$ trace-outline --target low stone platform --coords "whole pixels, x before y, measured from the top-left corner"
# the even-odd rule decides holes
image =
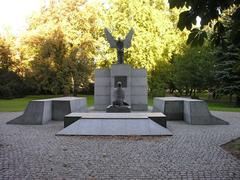
[[[51,120],[55,120],[62,121],[64,120],[64,116],[72,112],[82,112],[87,110],[86,102],[86,98],[84,97],[79,98],[77,97],[62,97],[58,98],[45,99],[37,100],[30,101],[26,109],[22,115],[6,123],[9,124],[13,124],[34,125],[39,125],[44,124]]]
[[[55,135],[72,135],[70,136],[79,135],[103,135],[103,136],[107,135],[128,136],[132,135],[153,136],[169,136],[173,134],[167,129],[159,125],[153,121],[147,118],[145,119],[81,119],[70,125],[59,132]]]
[[[81,118],[82,119],[148,119],[148,118],[152,120],[160,125],[164,127],[167,127],[166,116],[163,114],[159,112],[151,112],[141,113],[137,113],[131,112],[133,113],[105,113],[101,112],[95,113],[82,113],[74,112],[76,113],[71,113],[65,116],[64,121],[64,127],[66,127],[75,122]]]
[[[221,119],[214,116],[209,112],[208,107],[206,102],[202,100],[186,98],[174,97],[155,97],[154,99],[153,108],[153,112],[161,112],[165,114],[167,118],[167,120],[183,120],[189,124],[198,125],[225,125],[229,124],[229,123]]]
[[[151,136],[155,135],[159,136],[172,135],[172,134],[169,130],[165,128],[166,126],[166,116],[161,113],[72,113],[65,116],[64,121],[64,129],[57,133],[56,135],[122,135],[126,136],[131,135],[138,135]]]

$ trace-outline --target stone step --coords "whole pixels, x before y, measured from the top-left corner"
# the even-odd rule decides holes
[[[164,118],[166,117],[163,113],[157,112],[150,112],[142,113],[138,112],[124,113],[109,113],[101,112],[93,113],[95,112],[82,113],[74,112],[64,116],[67,117],[77,117],[87,119],[138,119],[152,117],[160,117]]]
[[[107,113],[103,112],[93,113],[83,113],[73,112],[75,113],[71,113],[65,116],[64,121],[64,127],[66,127],[77,121],[77,120],[81,118],[82,119],[127,119],[137,120],[140,119],[148,119],[148,118],[152,120],[160,125],[164,127],[167,127],[166,116],[163,114],[159,112],[149,112],[141,113],[137,112],[125,113]]]
[[[169,130],[159,125],[153,121],[147,118],[143,119],[125,119],[127,118],[121,119],[101,119],[97,118],[99,119],[82,119],[78,120],[72,124],[62,130],[55,135],[72,136],[85,136],[83,135],[99,136],[103,135],[104,136],[108,135],[129,136],[141,135],[142,136],[171,136],[172,134]]]

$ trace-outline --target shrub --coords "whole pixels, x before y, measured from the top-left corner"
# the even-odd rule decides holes
[[[20,97],[24,96],[24,90],[25,88],[23,80],[15,73],[7,70],[0,70],[0,80],[1,78],[0,85],[0,98],[13,98]]]

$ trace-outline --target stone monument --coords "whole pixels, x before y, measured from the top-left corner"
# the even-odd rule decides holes
[[[113,65],[108,69],[96,69],[95,72],[94,98],[94,104],[95,110],[104,110],[115,101],[114,93],[118,86],[118,82],[121,82],[122,88],[125,94],[125,101],[131,108],[131,110],[138,111],[146,111],[148,108],[147,102],[148,96],[147,92],[148,88],[147,83],[147,74],[146,69],[134,69],[129,65],[124,63],[124,48],[128,48],[131,46],[131,42],[134,30],[132,28],[124,40],[119,39],[115,40],[108,30],[105,28],[106,37],[109,43],[111,48],[116,48],[117,50],[118,63]]]
[[[131,110],[129,104],[124,101],[125,95],[125,93],[123,89],[122,88],[122,83],[119,81],[117,84],[117,88],[114,92],[114,96],[115,100],[112,103],[112,105],[109,105],[106,110],[106,112],[131,112]]]
[[[109,43],[111,48],[116,48],[117,50],[118,65],[119,64],[124,64],[124,48],[130,48],[131,44],[131,42],[134,31],[135,30],[131,29],[124,40],[123,40],[120,38],[117,39],[119,40],[115,40],[113,36],[111,34],[107,28],[104,29],[107,40]]]

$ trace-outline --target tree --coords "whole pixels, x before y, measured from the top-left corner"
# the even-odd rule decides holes
[[[230,100],[232,99],[232,95],[236,95],[237,99],[237,105],[240,106],[240,46],[238,46],[233,42],[231,38],[232,36],[232,24],[234,24],[235,19],[231,17],[233,17],[234,13],[238,7],[233,7],[223,12],[222,18],[218,20],[224,27],[224,32],[222,32],[222,34],[221,45],[216,47],[216,53],[215,53],[217,58],[216,67],[216,78],[218,83],[217,84],[217,92],[221,94],[230,95]],[[217,40],[214,32],[212,36],[213,37],[212,39],[216,41]]]
[[[64,0],[62,1],[54,1],[47,7],[43,7],[40,13],[35,14],[30,18],[28,31],[26,35],[22,37],[22,44],[25,49],[25,57],[31,60],[30,69],[31,74],[35,74],[39,83],[40,89],[46,91],[44,92],[69,94],[73,90],[77,90],[81,86],[85,86],[89,81],[94,63],[94,54],[98,47],[97,40],[99,30],[98,29],[98,13],[97,6],[94,6],[82,0]],[[78,92],[74,92],[75,96]]]
[[[210,47],[206,46],[202,47],[190,47],[186,48],[185,53],[181,55],[176,55],[173,61],[173,82],[176,87],[180,93],[181,95],[184,91],[186,96],[196,96],[196,92],[202,90],[210,89],[214,83],[214,63],[215,63],[213,51]]]
[[[162,92],[165,90],[166,84],[161,76],[166,76],[162,72],[168,72],[158,67],[166,68],[173,55],[181,52],[188,33],[187,31],[180,32],[176,26],[180,10],[174,9],[170,10],[166,0],[135,0],[131,1],[125,0],[109,0],[110,8],[103,10],[101,29],[108,27],[115,38],[121,37],[123,39],[131,28],[134,28],[134,33],[131,47],[125,51],[125,58],[124,62],[131,65],[136,68],[146,68],[148,72],[149,88],[151,92],[156,88],[156,82],[161,87],[158,92]],[[108,44],[102,31],[102,35],[99,40],[102,44],[99,53],[96,58],[97,66],[104,67],[108,67],[117,61],[115,49],[111,49]],[[157,93],[150,93],[155,95]]]
[[[215,32],[219,43],[223,37],[224,25],[219,21],[219,17],[221,17],[222,12],[227,9],[234,5],[240,5],[240,0],[223,0],[219,1],[207,0],[169,0],[170,6],[171,8],[176,7],[180,8],[186,6],[190,8],[180,14],[179,17],[178,27],[182,30],[185,28],[192,30],[188,38],[188,42],[193,45],[203,45],[203,42],[206,37],[206,32],[203,27],[208,25],[212,20],[216,20],[218,22],[214,26]],[[235,45],[240,46],[240,8],[237,8],[233,14],[232,18],[233,22],[229,28],[231,35],[231,40]],[[197,16],[201,17],[201,29],[196,28],[192,29],[194,23],[195,25]],[[194,41],[196,43],[190,43]]]
[[[17,64],[13,59],[13,54],[11,46],[9,42],[10,39],[5,38],[7,37],[1,36],[0,39],[0,86],[0,98],[10,98],[19,97],[23,96],[24,92],[24,86],[23,81],[19,75],[17,73],[16,68]]]
[[[4,37],[0,37],[0,68],[2,69],[9,70],[13,67],[14,63],[12,60],[12,53],[10,47],[10,46],[7,42],[7,41]]]

